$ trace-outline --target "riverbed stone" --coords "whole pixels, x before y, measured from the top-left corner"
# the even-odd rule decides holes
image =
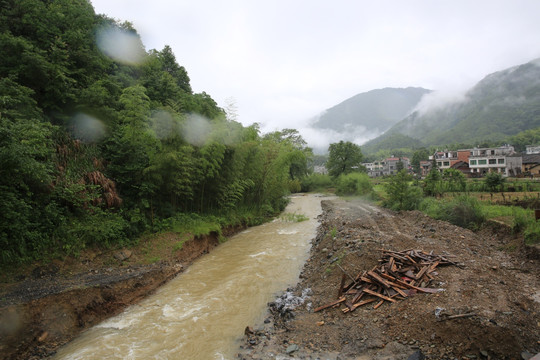
[[[120,261],[124,261],[128,259],[132,256],[132,252],[131,251],[127,249],[123,249],[123,250],[118,251],[113,254],[114,258],[115,258]]]
[[[299,350],[299,349],[298,345],[294,344],[287,346],[286,353],[289,354],[290,354],[294,352]]]

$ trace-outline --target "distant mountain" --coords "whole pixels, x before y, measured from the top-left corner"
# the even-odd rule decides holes
[[[431,109],[418,110],[396,124],[383,135],[366,143],[363,148],[370,152],[388,148],[392,143],[391,139],[399,135],[417,140],[417,146],[442,145],[461,143],[473,144],[485,141],[500,141],[525,130],[540,127],[540,59],[494,73],[487,76],[466,93],[464,100],[448,104]]]
[[[407,87],[409,88],[387,88],[374,90],[356,95],[327,110],[318,117],[311,125],[313,128],[324,129],[328,129],[342,134],[357,133],[359,129],[370,133],[379,134],[387,130],[410,113],[419,102],[422,97],[431,91],[421,88]]]

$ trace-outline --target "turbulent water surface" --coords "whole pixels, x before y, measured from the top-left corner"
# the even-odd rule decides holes
[[[321,197],[316,195],[294,196],[285,213],[306,215],[310,220],[299,222],[291,221],[287,215],[272,222],[243,231],[198,260],[183,273],[162,287],[153,295],[119,315],[91,328],[59,351],[54,359],[233,359],[246,326],[253,326],[262,322],[267,302],[273,300],[277,293],[296,282],[302,266],[308,255],[310,240],[316,235],[317,217],[321,211]]]

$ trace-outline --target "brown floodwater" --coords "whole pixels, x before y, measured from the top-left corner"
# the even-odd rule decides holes
[[[88,330],[59,350],[53,359],[233,359],[243,336],[245,326],[259,326],[264,319],[267,303],[289,286],[296,283],[302,267],[309,254],[310,242],[316,235],[317,217],[321,212],[321,197],[316,195],[300,195],[291,197],[291,202],[282,216],[272,222],[248,229],[234,236],[194,263],[184,272],[169,282],[152,295],[136,305],[130,307],[118,316],[111,318]],[[299,222],[290,220],[288,214],[305,215],[309,220]]]

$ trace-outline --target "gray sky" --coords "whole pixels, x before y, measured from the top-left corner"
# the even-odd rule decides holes
[[[445,97],[468,88],[490,73],[540,57],[540,0],[332,0],[226,0],[91,0],[97,13],[103,13],[113,18],[132,22],[140,34],[146,49],[160,49],[170,44],[178,61],[188,71],[194,92],[206,91],[224,108],[227,98],[234,97],[238,111],[238,120],[246,126],[258,121],[265,131],[287,128],[305,129],[308,119],[356,94],[378,88],[418,86],[440,91]]]

